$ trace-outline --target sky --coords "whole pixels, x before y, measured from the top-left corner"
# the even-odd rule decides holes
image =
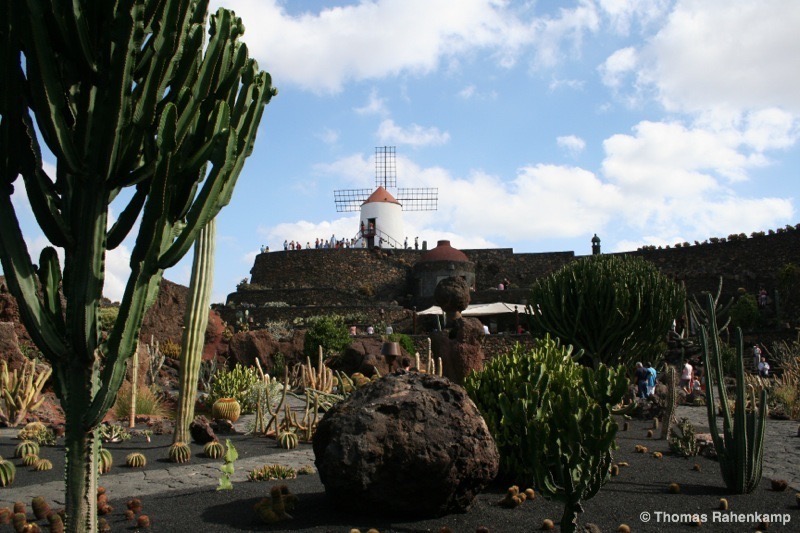
[[[517,252],[575,251],[576,255],[591,254],[591,237],[598,234],[604,252],[635,250],[644,245],[665,246],[798,224],[798,169],[800,165],[800,3],[777,0],[641,0],[521,1],[487,0],[211,0],[212,8],[232,8],[245,22],[244,42],[280,92],[266,108],[252,156],[247,160],[230,204],[218,215],[215,276],[212,302],[222,302],[249,273],[261,245],[280,250],[285,239],[313,243],[316,238],[354,237],[358,230],[358,213],[336,213],[333,190],[374,188],[374,152],[379,145],[396,147],[398,187],[438,187],[437,212],[404,212],[405,236],[429,243],[448,238],[457,249],[508,247]],[[108,256],[105,295],[117,301],[125,289],[132,238]],[[13,197],[33,255],[45,244],[21,193]],[[188,285],[192,254],[164,274],[167,279]]]

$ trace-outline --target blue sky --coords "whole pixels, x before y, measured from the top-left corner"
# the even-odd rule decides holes
[[[397,146],[397,184],[402,187],[439,187],[439,211],[404,214],[407,235],[434,243],[448,238],[456,248],[512,247],[518,252],[573,251],[588,255],[592,234],[600,235],[604,251],[620,251],[770,229],[798,223],[797,204],[800,122],[800,2],[727,0],[670,1],[592,0],[563,2],[480,0],[404,0],[342,1],[212,0],[212,10],[221,5],[234,9],[246,24],[244,40],[280,91],[267,107],[252,157],[246,163],[230,205],[219,214],[214,301],[222,301],[249,272],[261,244],[280,249],[284,239],[314,242],[315,237],[354,236],[358,229],[357,213],[336,213],[333,189],[373,187],[375,146]],[[109,256],[106,295],[118,300],[125,282],[128,244]],[[44,243],[17,194],[26,236],[35,254]],[[168,279],[187,284],[192,255],[165,274]]]

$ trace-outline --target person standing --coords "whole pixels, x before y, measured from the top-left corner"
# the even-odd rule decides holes
[[[753,344],[753,361],[754,361],[753,365],[755,370],[758,370],[758,367],[762,359],[762,353],[760,348],[757,344]]]
[[[649,373],[643,366],[642,362],[637,362],[635,372],[635,379],[637,387],[637,397],[642,399],[647,398],[647,382]]]
[[[688,359],[687,358],[684,362],[679,385],[682,388],[689,390],[691,386],[693,374],[693,368]]]
[[[647,397],[654,395],[655,391],[655,387],[657,378],[657,372],[650,362],[646,362],[645,367],[648,372],[647,389]]]
[[[763,377],[769,377],[769,374],[770,366],[767,362],[765,357],[762,357],[760,362],[758,366],[758,371],[760,376]]]

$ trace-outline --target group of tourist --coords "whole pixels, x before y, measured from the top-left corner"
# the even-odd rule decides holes
[[[753,344],[753,357],[754,369],[758,371],[759,376],[764,377],[769,377],[770,371],[770,366],[766,359],[762,354],[761,348],[757,344]]]
[[[299,241],[290,240],[292,241],[285,240],[283,246],[284,251],[290,251],[306,249],[329,249],[352,248],[356,247],[356,239],[354,238],[337,240],[333,234],[331,239],[326,239],[316,238],[313,247],[309,240],[304,245]],[[265,251],[269,251],[268,246]],[[264,251],[262,246],[262,252]]]
[[[655,388],[657,376],[657,372],[650,362],[644,363],[636,362],[635,377],[637,388],[637,397],[642,398],[647,398],[655,393]]]

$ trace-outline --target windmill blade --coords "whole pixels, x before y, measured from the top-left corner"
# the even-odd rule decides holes
[[[436,211],[438,207],[438,188],[398,188],[397,200],[402,206],[403,211]]]
[[[375,187],[382,186],[385,188],[396,187],[396,150],[394,146],[375,147]]]
[[[334,191],[334,197],[337,212],[352,212],[359,211],[362,203],[368,198],[372,191],[369,189],[343,189]]]

